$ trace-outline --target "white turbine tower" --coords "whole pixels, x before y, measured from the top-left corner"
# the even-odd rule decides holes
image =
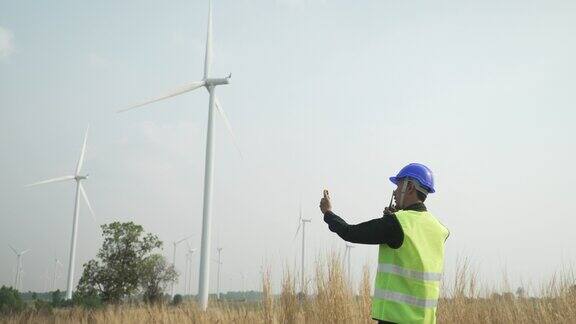
[[[302,216],[302,207],[300,202],[299,213],[299,225],[295,234],[294,239],[296,238],[300,230],[301,227],[302,229],[302,240],[301,263],[301,290],[302,294],[305,290],[304,288],[305,286],[305,242],[306,244],[305,237],[305,233],[306,223],[310,223],[312,219],[304,219]]]
[[[213,163],[214,149],[214,110],[216,109],[221,116],[238,150],[239,150],[229,122],[215,93],[216,86],[228,84],[231,74],[224,78],[211,78],[210,74],[212,54],[212,41],[211,37],[212,29],[212,18],[211,1],[209,1],[208,23],[204,67],[204,75],[201,81],[192,82],[180,88],[170,92],[162,96],[148,100],[119,111],[122,112],[179,95],[202,87],[206,88],[209,94],[209,103],[208,122],[206,142],[205,172],[204,179],[203,215],[202,226],[201,251],[199,287],[199,295],[200,305],[203,310],[206,310],[208,304],[210,264],[210,237],[213,175],[214,173]]]
[[[16,272],[14,284],[14,288],[18,290],[20,290],[22,285],[22,277],[23,271],[22,256],[26,253],[30,251],[30,249],[24,250],[19,252],[11,245],[9,245],[9,246],[17,257]]]
[[[194,235],[191,235],[174,242],[173,243],[173,266],[175,269],[176,265],[176,251],[177,245],[184,241],[193,236]],[[174,296],[175,282],[173,282],[171,286],[171,297],[173,298]]]
[[[188,280],[185,288],[186,292],[187,295],[191,295],[192,289],[191,290],[192,283],[192,279],[193,259],[193,255],[196,251],[196,249],[191,248],[187,241],[187,243],[188,251],[186,255],[186,260],[187,264],[186,268],[187,270]]]
[[[74,210],[73,218],[69,261],[67,281],[66,299],[72,299],[72,293],[73,281],[75,262],[75,257],[77,236],[78,220],[80,201],[80,195],[82,196],[89,210],[91,215],[95,221],[94,213],[89,201],[86,193],[80,181],[87,179],[88,175],[84,175],[80,174],[84,160],[86,149],[87,139],[89,128],[88,126],[85,134],[80,156],[74,174],[42,181],[25,186],[27,187],[34,186],[43,184],[73,180],[76,182],[76,186]]]
[[[351,249],[355,247],[352,245],[346,244],[345,246],[346,248],[343,261],[346,261],[347,263],[347,270],[346,270],[348,278],[350,284],[352,283],[351,266]]]
[[[63,266],[59,259],[55,256],[54,261],[54,265],[52,283],[51,288],[53,291],[56,290],[56,279],[60,277],[60,276],[58,273],[58,269],[62,267],[64,267]]]
[[[43,278],[44,278],[44,287],[43,291],[45,292],[49,292],[49,286],[51,277],[49,273],[49,268],[46,268],[45,271]]]
[[[218,253],[218,258],[217,262],[218,266],[217,275],[217,300],[220,300],[220,294],[221,296],[220,288],[221,270],[221,266],[222,264],[221,259],[221,255],[222,247],[218,247],[217,249]]]

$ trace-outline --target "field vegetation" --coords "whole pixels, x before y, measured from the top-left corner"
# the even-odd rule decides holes
[[[368,267],[364,267],[363,276],[354,290],[343,272],[342,261],[339,255],[332,254],[317,264],[306,294],[301,294],[293,272],[288,270],[283,273],[280,294],[273,295],[271,288],[272,273],[268,270],[263,271],[262,282],[262,299],[258,301],[211,301],[208,312],[202,312],[194,301],[184,299],[180,304],[135,302],[104,305],[94,308],[81,306],[58,308],[29,306],[27,310],[0,315],[0,322],[5,323],[375,323],[370,317],[370,307],[373,275]],[[464,261],[457,268],[453,280],[444,283],[444,296],[438,304],[438,323],[576,323],[576,290],[573,276],[569,273],[552,277],[548,284],[530,296],[522,289],[504,293],[480,286],[475,272],[471,270],[469,262]]]

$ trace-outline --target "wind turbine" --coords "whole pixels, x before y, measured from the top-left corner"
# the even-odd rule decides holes
[[[59,259],[55,256],[54,261],[54,266],[52,282],[52,290],[55,290],[56,284],[56,279],[60,277],[58,274],[58,271],[59,267],[63,267],[63,266]]]
[[[218,266],[217,277],[217,299],[220,300],[220,286],[221,270],[221,266],[222,264],[221,259],[221,255],[222,247],[218,247],[217,249],[218,253],[218,258],[217,262]]]
[[[22,270],[24,269],[21,269],[19,278],[20,282],[19,281],[19,286],[18,290],[23,290],[23,279],[26,274],[27,273]]]
[[[176,251],[177,245],[184,241],[193,236],[194,235],[191,235],[174,242],[173,243],[173,263],[174,269],[176,266]],[[172,282],[171,289],[171,295],[172,299],[174,296],[174,292],[175,284],[176,283]]]
[[[49,268],[46,268],[44,274],[43,278],[44,280],[44,292],[49,292],[50,279]]]
[[[86,148],[89,125],[85,134],[80,156],[74,174],[42,181],[25,186],[29,187],[43,184],[73,180],[76,182],[76,186],[74,210],[70,248],[70,253],[68,270],[67,283],[66,299],[72,299],[72,292],[75,260],[76,245],[77,237],[78,219],[80,203],[80,195],[82,196],[87,206],[94,221],[96,221],[94,213],[85,191],[81,183],[81,181],[88,179],[88,175],[83,175],[80,173],[84,160]]]
[[[188,251],[186,257],[187,266],[186,267],[188,274],[188,280],[187,285],[185,282],[185,286],[186,294],[191,295],[192,289],[191,290],[192,276],[192,268],[193,254],[195,253],[196,249],[191,248],[187,241]]]
[[[213,161],[214,151],[214,110],[216,109],[221,116],[228,130],[237,149],[240,151],[232,131],[231,126],[227,118],[215,93],[216,86],[228,84],[231,77],[231,74],[224,78],[211,78],[210,76],[212,53],[212,17],[211,0],[209,0],[209,5],[207,33],[204,66],[203,80],[192,82],[166,94],[126,108],[119,111],[120,112],[126,111],[169,98],[203,87],[205,87],[209,94],[208,126],[207,129],[204,184],[203,209],[201,248],[200,272],[199,285],[199,293],[200,305],[203,310],[206,310],[208,304],[210,264],[210,234],[214,165]]]
[[[12,250],[16,256],[17,258],[16,272],[14,284],[14,288],[18,290],[21,288],[22,282],[22,275],[23,271],[22,256],[26,253],[30,251],[30,249],[28,249],[18,252],[13,246],[9,244],[9,246]]]
[[[302,216],[302,206],[300,202],[299,213],[299,225],[295,234],[294,238],[295,240],[300,230],[301,227],[302,229],[302,242],[301,263],[301,292],[304,292],[305,278],[305,231],[306,223],[310,223],[312,219],[304,219]]]
[[[355,247],[352,245],[346,244],[345,246],[346,248],[344,256],[344,259],[347,263],[347,273],[350,284],[352,283],[351,266],[351,249]]]

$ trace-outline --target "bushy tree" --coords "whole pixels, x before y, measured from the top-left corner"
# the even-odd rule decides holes
[[[183,300],[183,299],[182,295],[178,294],[177,294],[175,295],[174,296],[172,301],[172,305],[177,306],[181,304],[182,304]]]
[[[177,278],[177,274],[173,266],[168,264],[163,256],[159,254],[153,254],[145,259],[142,265],[142,274],[140,277],[140,283],[143,293],[143,297],[146,302],[153,303],[162,301],[163,293],[169,283],[174,282]]]
[[[7,314],[19,312],[25,309],[25,304],[22,300],[18,291],[11,287],[2,286],[0,289],[0,314]]]
[[[60,307],[64,304],[63,293],[58,289],[51,293],[51,302],[50,302],[52,307]]]
[[[156,287],[164,288],[164,280],[175,280],[175,277],[167,275],[166,271],[161,272],[156,276],[148,272],[160,269],[155,262],[160,262],[151,252],[161,247],[162,243],[157,236],[150,233],[145,233],[143,227],[132,222],[114,222],[101,226],[103,234],[104,241],[97,255],[97,259],[91,260],[85,264],[77,289],[77,298],[90,300],[96,297],[107,303],[117,303],[139,292],[144,278],[148,278],[148,282],[157,281]]]

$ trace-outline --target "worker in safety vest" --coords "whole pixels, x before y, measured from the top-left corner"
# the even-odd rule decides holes
[[[435,192],[433,175],[430,169],[420,163],[411,163],[403,168],[396,176],[389,178],[397,187],[392,194],[396,205],[385,208],[383,217],[375,219],[355,225],[348,224],[333,212],[328,191],[324,189],[324,196],[320,202],[320,208],[331,231],[336,233],[345,241],[363,244],[379,244],[378,269],[375,280],[375,289],[372,304],[372,318],[381,323],[435,323],[437,306],[440,292],[440,282],[443,270],[445,241],[449,235],[449,231],[426,209],[424,202],[428,194]]]

